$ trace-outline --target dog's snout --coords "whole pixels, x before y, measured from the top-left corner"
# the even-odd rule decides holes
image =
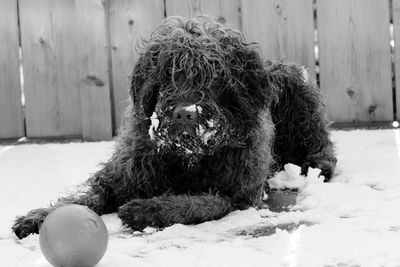
[[[197,123],[197,119],[198,115],[197,113],[197,109],[195,105],[184,105],[180,104],[175,107],[173,111],[173,121],[178,124],[188,125],[192,125]]]

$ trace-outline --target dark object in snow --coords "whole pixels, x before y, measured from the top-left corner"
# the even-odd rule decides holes
[[[268,199],[266,200],[266,204],[267,204],[270,211],[276,212],[289,211],[295,204],[296,206],[296,201],[298,194],[298,190],[270,190],[268,194]]]
[[[234,210],[261,205],[266,179],[289,162],[301,166],[304,175],[310,167],[322,169],[321,173],[328,181],[332,176],[336,162],[333,146],[330,140],[324,105],[320,92],[303,67],[292,64],[277,63],[262,60],[254,43],[247,43],[241,33],[204,17],[188,19],[173,17],[166,19],[152,34],[149,40],[143,42],[141,52],[133,71],[130,92],[132,105],[127,112],[120,130],[115,151],[110,160],[86,182],[87,189],[63,198],[48,208],[33,210],[24,216],[18,217],[12,229],[20,239],[38,231],[43,220],[50,211],[62,205],[73,203],[87,206],[98,214],[117,212],[123,223],[135,230],[142,230],[145,226],[164,227],[175,223],[192,224],[220,218]]]

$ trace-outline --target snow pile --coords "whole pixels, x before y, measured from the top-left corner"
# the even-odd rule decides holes
[[[308,172],[307,177],[300,175],[302,169],[298,166],[290,163],[284,166],[284,171],[279,172],[272,178],[268,182],[271,189],[288,190],[296,190],[304,188],[308,183],[314,183],[323,182],[324,177],[319,177],[321,170],[315,168],[309,168]]]
[[[281,171],[268,181],[270,189],[269,194],[265,197],[268,208],[272,211],[277,212],[295,210],[303,210],[306,206],[309,208],[313,208],[316,204],[312,196],[308,198],[309,192],[312,192],[316,188],[315,184],[323,183],[324,177],[320,176],[321,170],[312,168],[309,168],[307,176],[301,175],[301,169],[299,166],[292,164],[286,164],[283,171]],[[298,206],[300,201],[302,206]]]
[[[109,248],[98,266],[248,266],[400,266],[400,213],[396,211],[400,206],[400,141],[398,130],[377,130],[373,131],[338,131],[333,133],[337,148],[338,161],[337,174],[331,183],[322,183],[318,170],[311,170],[307,177],[299,175],[301,168],[290,164],[271,181],[276,189],[298,189],[295,205],[286,211],[278,212],[265,208],[236,211],[217,221],[211,221],[196,225],[186,225],[176,224],[161,230],[146,228],[144,232],[131,232],[123,226],[116,214],[102,215],[109,231]],[[16,240],[9,230],[15,216],[31,209],[47,205],[68,189],[85,180],[91,172],[95,171],[97,163],[108,158],[112,150],[113,142],[81,143],[14,146],[0,153],[0,203],[4,203],[0,223],[0,266],[50,266],[41,254],[37,234],[22,240]],[[0,147],[1,152],[8,147]]]

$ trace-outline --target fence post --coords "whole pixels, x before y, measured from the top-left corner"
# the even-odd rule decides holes
[[[20,0],[20,13],[22,46],[24,57],[23,63],[24,67],[27,133],[28,137],[71,137],[82,137],[88,140],[106,140],[111,138],[111,120],[109,87],[107,71],[107,48],[105,30],[105,14],[102,0],[87,0],[83,1],[67,0],[40,0],[36,1]]]
[[[326,97],[329,117],[337,123],[368,123],[388,121],[393,121],[393,110],[389,24],[389,0],[334,0],[318,0],[317,4],[320,62],[320,86]]]
[[[4,138],[17,138],[24,135],[24,127],[21,97],[20,79],[19,56],[18,16],[17,9],[17,0],[2,0],[0,3],[0,83],[0,139]]]
[[[314,51],[315,45],[314,41],[313,0],[242,0],[243,32],[249,41],[257,41],[260,46],[261,53],[264,57],[277,60],[284,59],[285,62],[294,62],[306,66],[313,77],[315,78],[315,56]]]

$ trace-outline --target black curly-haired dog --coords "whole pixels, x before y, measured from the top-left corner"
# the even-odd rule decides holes
[[[325,115],[323,100],[318,89],[303,67],[268,61],[264,62],[256,51],[255,44],[246,42],[241,33],[202,17],[190,19],[172,17],[166,19],[152,34],[149,40],[143,43],[143,49],[133,71],[130,93],[133,104],[126,115],[117,142],[115,152],[109,161],[85,183],[86,189],[59,200],[50,207],[33,210],[24,216],[18,217],[12,229],[19,238],[38,232],[41,224],[50,211],[62,205],[73,203],[85,205],[100,215],[107,213],[117,212],[123,223],[136,230],[140,230],[147,226],[164,227],[175,223],[192,224],[220,218],[234,210],[257,206],[261,203],[266,179],[288,162],[301,166],[304,174],[310,166],[320,168],[326,181],[332,177],[336,161]]]

